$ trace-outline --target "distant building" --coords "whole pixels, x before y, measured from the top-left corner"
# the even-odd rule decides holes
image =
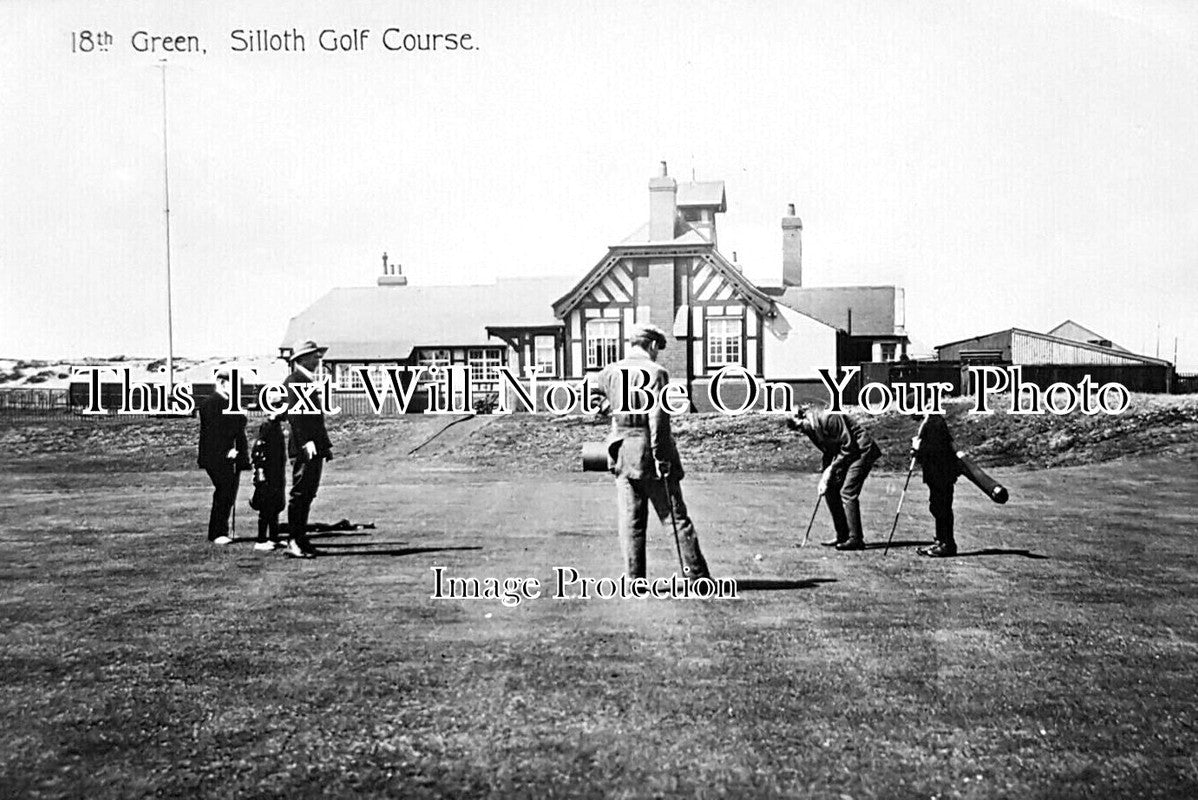
[[[936,346],[937,359],[975,363],[1002,363],[1016,365],[1067,364],[1102,365],[1139,365],[1170,366],[1168,361],[1132,353],[1098,334],[1071,321],[1066,321],[1048,333],[1039,333],[1019,328],[1012,328]]]
[[[546,375],[560,377],[561,323],[553,317],[550,303],[568,286],[569,278],[501,279],[491,285],[413,286],[398,281],[400,270],[385,263],[378,287],[335,288],[291,320],[279,355],[287,357],[294,342],[311,338],[328,349],[322,362],[339,392],[360,393],[364,390],[359,367],[367,367],[379,385],[384,384],[383,371],[388,366],[421,365],[434,369],[456,365],[469,366],[476,393],[496,392],[499,387],[498,366],[510,366],[520,375],[526,364],[537,363]]]
[[[1167,392],[1171,390],[1173,379],[1173,364],[1161,359],[1135,354],[1071,320],[1067,320],[1044,334],[1020,328],[1012,328],[936,346],[939,362],[959,363],[963,368],[972,365],[1022,366],[1025,380],[1045,387],[1060,380],[1073,384],[1088,374],[1094,382],[1118,381],[1132,391]]]
[[[441,367],[459,363],[473,367],[477,393],[498,389],[496,367],[505,365],[521,376],[526,366],[537,364],[546,376],[577,380],[625,355],[628,331],[634,323],[655,323],[673,338],[660,357],[674,380],[683,383],[698,409],[706,409],[706,386],[721,367],[736,366],[757,377],[798,385],[817,383],[819,368],[898,359],[906,350],[902,288],[887,286],[851,287],[802,287],[801,222],[791,205],[783,220],[781,286],[757,286],[717,249],[717,215],[728,209],[723,181],[679,183],[669,176],[663,161],[661,174],[649,180],[649,222],[608,250],[580,279],[512,279],[485,286],[410,286],[399,268],[386,262],[376,287],[335,289],[290,321],[281,352],[298,340],[311,338],[329,347],[324,363],[342,393],[362,392],[358,366],[380,370],[390,364]]]

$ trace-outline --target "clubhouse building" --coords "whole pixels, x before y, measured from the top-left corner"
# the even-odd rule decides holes
[[[444,380],[441,368],[458,364],[470,366],[475,396],[502,392],[497,367],[506,366],[519,375],[534,364],[545,378],[579,379],[624,356],[631,325],[646,322],[659,326],[672,338],[660,359],[674,381],[683,383],[697,410],[707,410],[705,400],[711,376],[725,366],[736,366],[759,378],[791,384],[799,392],[819,386],[817,370],[875,361],[895,361],[907,353],[903,289],[893,286],[809,287],[802,286],[802,223],[791,205],[781,221],[782,261],[777,285],[755,285],[718,249],[717,216],[728,209],[723,181],[680,183],[668,175],[665,162],[649,183],[649,218],[646,224],[611,247],[589,268],[567,278],[500,279],[486,286],[411,286],[399,267],[384,261],[376,287],[335,288],[290,320],[280,351],[286,357],[291,343],[310,338],[329,348],[323,360],[344,408],[364,392],[358,368],[365,366],[381,377],[383,368],[396,365],[429,366],[434,380]]]

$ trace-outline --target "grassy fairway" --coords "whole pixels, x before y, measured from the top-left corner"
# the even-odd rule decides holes
[[[1193,796],[1198,789],[1198,563],[1194,519],[1198,511],[1198,461],[1157,458],[1033,472],[998,471],[1014,499],[995,507],[967,482],[958,486],[959,558],[934,562],[915,556],[913,544],[930,539],[925,489],[914,481],[892,551],[836,554],[813,544],[828,532],[825,510],[806,550],[793,548],[809,515],[814,475],[694,474],[683,485],[713,572],[741,581],[736,601],[530,600],[510,609],[495,601],[431,601],[432,565],[460,577],[539,577],[548,588],[556,564],[596,577],[617,573],[613,491],[604,475],[529,476],[404,467],[353,458],[331,464],[313,518],[377,523],[377,530],[318,537],[326,557],[306,563],[252,552],[246,485],[238,509],[239,542],[223,550],[207,545],[203,533],[209,490],[201,472],[114,473],[8,467],[0,477],[0,715],[0,794],[7,796],[343,796],[355,790],[406,796],[727,796],[882,797]],[[879,546],[889,528],[903,475],[872,476],[864,503],[867,534]],[[671,538],[655,526],[650,539],[650,574],[667,575],[675,565]]]

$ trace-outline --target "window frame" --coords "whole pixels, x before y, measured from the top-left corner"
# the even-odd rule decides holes
[[[559,371],[557,347],[557,337],[552,334],[533,334],[531,348],[532,363],[538,370],[538,374],[544,377],[557,377]],[[550,357],[549,362],[543,362],[540,358],[538,352],[541,348],[540,343],[544,340],[548,341],[547,347]],[[541,371],[544,366],[549,367],[548,371]]]
[[[624,328],[622,319],[607,317],[593,317],[586,320],[583,329],[583,352],[585,369],[590,370],[602,369],[609,364],[620,360],[624,355]],[[593,327],[601,327],[614,326],[614,337],[610,335],[596,336],[591,333]],[[611,357],[606,360],[600,358],[606,351]]]
[[[705,365],[708,371],[716,371],[726,366],[738,366],[745,367],[746,361],[746,342],[744,317],[722,315],[705,316],[704,325],[704,355]],[[720,336],[712,336],[713,323],[729,326],[735,331],[731,335],[727,332]],[[737,343],[736,361],[728,359],[729,342],[734,336]],[[713,344],[717,341],[722,342],[720,360],[713,358],[714,353]]]

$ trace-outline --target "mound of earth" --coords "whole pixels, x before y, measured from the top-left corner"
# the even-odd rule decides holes
[[[199,424],[194,417],[87,417],[67,415],[42,419],[0,420],[0,465],[19,465],[21,469],[48,472],[79,472],[154,471],[195,469]],[[407,461],[409,451],[428,440],[455,418],[415,415],[404,417],[330,417],[328,423],[336,459],[351,460],[367,468]],[[261,419],[250,419],[246,438],[251,446]]]
[[[1198,441],[1198,396],[1136,395],[1130,409],[1121,415],[1013,415],[1006,413],[974,414],[972,402],[951,402],[946,415],[959,450],[966,450],[981,466],[1022,466],[1033,468],[1089,464],[1127,456],[1183,449]],[[671,421],[686,469],[701,472],[754,471],[816,471],[820,465],[819,455],[804,436],[789,431],[782,416],[702,414],[678,416]],[[608,423],[595,419],[518,414],[499,418],[475,431],[454,453],[440,456],[485,468],[524,471],[577,471],[580,467],[580,449],[583,442],[604,440]],[[859,413],[854,415],[878,442],[884,453],[878,468],[905,472],[909,463],[910,438],[916,433],[921,418],[893,413],[873,417]]]
[[[605,439],[609,423],[595,418],[517,414],[466,419],[431,415],[410,415],[401,417],[337,416],[328,419],[337,460],[361,470],[445,467],[524,473],[580,471],[581,444]],[[1132,407],[1122,415],[1015,416],[1007,413],[973,414],[969,402],[951,403],[947,415],[958,448],[967,451],[981,466],[1018,466],[1037,468],[1090,464],[1128,456],[1172,452],[1192,454],[1198,450],[1198,396],[1135,395]],[[37,471],[154,471],[194,469],[198,422],[195,418],[61,417],[38,419],[0,419],[0,463]],[[778,471],[816,471],[820,458],[806,438],[788,430],[782,416],[697,414],[675,417],[672,422],[685,467],[691,472]],[[880,470],[906,471],[910,440],[918,428],[919,418],[891,413],[879,416],[855,414],[884,449]],[[258,422],[252,419],[247,432],[252,441]]]

